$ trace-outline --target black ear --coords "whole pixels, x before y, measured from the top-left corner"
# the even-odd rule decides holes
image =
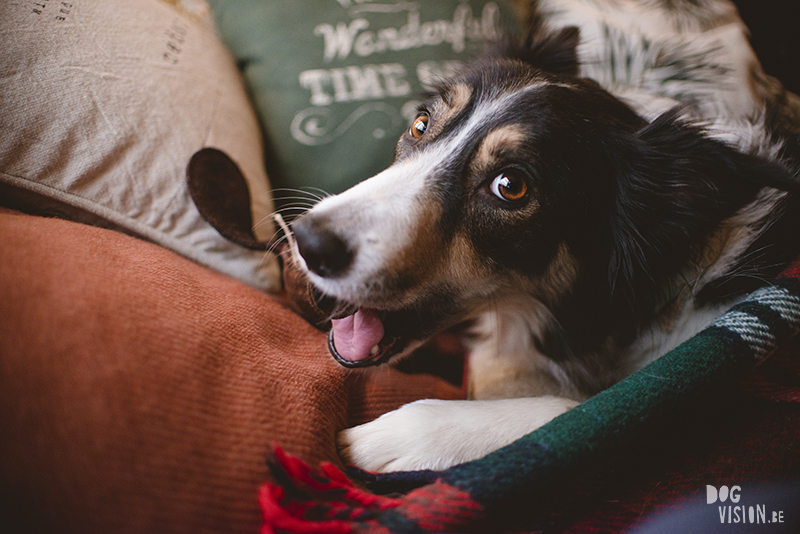
[[[527,38],[520,42],[508,43],[501,52],[504,56],[523,61],[545,71],[558,74],[566,74],[577,75],[579,66],[577,54],[577,48],[580,39],[578,27],[567,27],[555,32],[549,32],[538,27],[529,33]]]
[[[667,281],[683,269],[722,221],[753,200],[760,188],[769,187],[800,192],[800,179],[781,164],[741,152],[726,144],[708,137],[701,128],[678,118],[678,111],[663,115],[631,137],[611,144],[615,185],[610,232],[613,251],[609,263],[609,277],[615,293],[635,302],[650,306],[663,295],[659,293]]]
[[[268,250],[270,243],[260,243],[255,237],[252,230],[251,202],[250,195],[246,180],[238,166],[226,153],[214,148],[206,147],[195,153],[190,159],[186,173],[187,185],[190,195],[202,217],[225,238],[244,247],[259,250]]]

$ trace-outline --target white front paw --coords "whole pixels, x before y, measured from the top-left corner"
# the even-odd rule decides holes
[[[437,405],[446,401],[430,400],[421,400],[404,406],[394,411],[385,414],[373,421],[341,432],[336,436],[340,454],[345,461],[365,470],[375,472],[404,471],[426,469],[442,469],[448,466],[441,461],[441,442],[444,438],[437,429]]]
[[[458,401],[424,400],[406,405],[371,422],[340,432],[337,439],[340,454],[345,461],[367,471],[384,472],[428,469],[442,470],[457,464],[477,459],[516,440],[576,405],[573,400],[551,397],[486,401]]]

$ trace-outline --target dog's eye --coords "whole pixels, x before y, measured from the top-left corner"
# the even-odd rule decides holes
[[[426,131],[429,120],[429,115],[426,113],[420,113],[414,121],[411,126],[409,130],[409,135],[416,139],[418,139],[422,137]]]
[[[490,189],[493,194],[502,200],[512,202],[522,200],[528,194],[528,186],[526,180],[521,176],[513,171],[504,171],[492,180],[490,184]]]

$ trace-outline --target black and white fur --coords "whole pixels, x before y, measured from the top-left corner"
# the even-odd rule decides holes
[[[393,166],[338,196],[326,198],[293,224],[295,258],[321,293],[340,302],[341,316],[368,308],[378,315],[386,333],[367,358],[352,366],[379,364],[409,354],[436,333],[470,319],[469,401],[418,401],[339,435],[342,456],[370,471],[439,469],[480,457],[520,437],[662,355],[712,322],[738,299],[778,272],[799,250],[798,180],[786,147],[787,132],[772,127],[768,90],[751,79],[760,75],[734,8],[725,1],[614,2],[609,0],[548,0],[537,4],[531,40],[480,61],[442,87],[421,109],[416,125],[398,143]],[[700,77],[669,76],[658,69],[681,69]],[[615,72],[624,56],[628,71]],[[665,56],[684,60],[665,63]],[[735,85],[745,75],[749,84]]]

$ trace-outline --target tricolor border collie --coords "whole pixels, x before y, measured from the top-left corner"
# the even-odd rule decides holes
[[[465,335],[470,351],[467,401],[418,401],[338,436],[343,458],[369,471],[440,469],[482,456],[513,441],[640,368],[705,327],[743,295],[776,274],[800,249],[797,172],[791,159],[798,133],[777,118],[789,96],[761,72],[734,7],[726,1],[615,2],[610,0],[546,0],[533,5],[531,38],[473,63],[463,74],[441,84],[397,144],[395,161],[388,169],[343,193],[325,199],[292,223],[294,260],[326,299],[336,301],[329,346],[336,360],[349,367],[380,365],[411,353],[438,332],[471,320]]]

